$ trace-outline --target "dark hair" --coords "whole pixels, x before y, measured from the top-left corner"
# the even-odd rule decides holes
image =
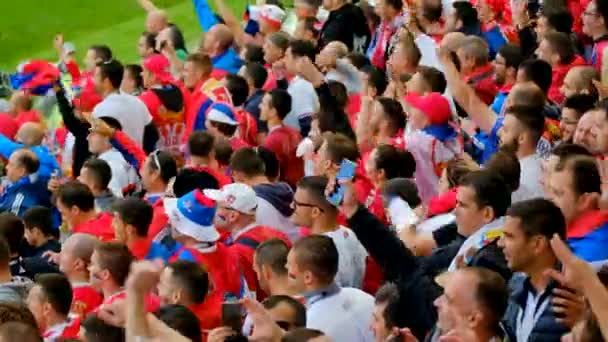
[[[417,68],[417,71],[424,80],[430,87],[431,92],[444,93],[447,86],[447,82],[442,72],[436,68],[422,65]]]
[[[142,237],[146,237],[148,233],[149,227],[152,222],[153,214],[153,208],[147,201],[134,197],[128,197],[123,199],[118,199],[113,206],[113,210],[125,224],[133,226],[135,229],[137,236]]]
[[[195,168],[185,168],[180,170],[173,184],[173,194],[178,198],[196,189],[219,189],[219,181],[211,174],[204,170],[199,170]]]
[[[290,37],[287,33],[279,31],[273,33],[268,36],[268,41],[275,47],[283,51],[284,52],[289,46],[290,41]]]
[[[35,318],[31,312],[26,306],[12,303],[0,302],[0,325],[10,322],[20,322],[29,325],[38,329],[37,324]]]
[[[526,76],[526,79],[534,83],[542,90],[544,94],[547,94],[550,87],[552,83],[552,69],[549,63],[545,61],[538,59],[529,59],[521,62],[519,69],[523,70]]]
[[[363,71],[367,74],[368,78],[368,85],[376,89],[377,96],[383,94],[386,89],[388,85],[388,81],[386,75],[386,73],[375,67],[370,65],[371,66],[364,67]]]
[[[122,126],[119,120],[113,117],[107,116],[102,116],[98,118],[101,120],[105,123],[112,128],[113,128],[116,130],[122,130]]]
[[[565,238],[566,228],[566,222],[561,210],[552,202],[545,199],[537,198],[514,203],[507,211],[507,216],[520,219],[520,227],[528,237],[536,235],[541,235],[550,240],[556,233],[563,239]]]
[[[306,57],[310,58],[313,62],[315,59],[316,49],[312,42],[304,40],[292,40],[288,47],[294,57]]]
[[[524,60],[524,57],[519,46],[512,44],[505,44],[497,51],[505,60],[505,64],[506,68],[514,68],[516,71]]]
[[[286,275],[287,273],[286,265],[287,257],[290,249],[286,242],[278,238],[274,238],[263,242],[255,249],[255,259],[258,266],[266,265],[270,267],[273,272],[278,275]]]
[[[249,87],[247,81],[242,77],[238,75],[234,74],[228,74],[225,78],[225,85],[227,89],[231,96],[232,102],[234,106],[241,106],[247,99],[249,95]]]
[[[406,123],[406,117],[402,107],[401,103],[394,99],[385,97],[380,97],[375,100],[383,107],[384,117],[389,121],[391,126],[393,130],[391,135],[397,134],[401,130],[405,129]]]
[[[563,108],[569,108],[574,110],[577,114],[579,119],[585,113],[595,108],[596,97],[592,95],[586,94],[575,94],[565,99],[563,106]]]
[[[553,8],[549,11],[544,8],[542,14],[547,20],[548,24],[558,32],[567,34],[571,34],[574,21],[574,19],[570,11],[564,8]]]
[[[571,174],[572,183],[575,194],[580,195],[591,193],[601,193],[601,183],[602,185],[601,176],[597,164],[597,162],[593,157],[574,155],[572,157],[563,159],[556,165],[556,171],[559,172],[566,170],[570,170]]]
[[[511,204],[511,193],[503,178],[491,171],[485,170],[480,171],[475,171],[470,173],[463,178],[461,185],[469,187],[475,192],[475,203],[479,208],[483,208],[487,206],[492,208],[495,218],[501,217],[505,215],[507,209]]]
[[[260,146],[255,149],[257,149],[257,153],[264,163],[264,174],[269,180],[273,180],[279,177],[280,171],[280,164],[276,154],[272,151],[262,146]]]
[[[99,190],[107,189],[110,182],[112,178],[112,171],[109,165],[105,160],[98,158],[91,158],[84,163],[82,167],[88,169],[93,177],[96,184]]]
[[[469,32],[470,28],[474,26],[479,24],[478,14],[477,11],[470,2],[466,1],[455,1],[452,5],[454,9],[454,14],[456,15],[457,19],[462,21],[463,27],[463,33],[467,34],[473,32]]]
[[[274,295],[269,297],[263,301],[264,308],[268,310],[272,309],[278,305],[283,303],[290,307],[295,313],[295,320],[293,323],[293,328],[300,327],[306,327],[306,307],[299,301],[290,296],[286,295]]]
[[[278,88],[272,90],[267,93],[270,99],[270,104],[277,112],[278,117],[282,120],[291,112],[292,108],[292,99],[290,94],[285,90]]]
[[[165,151],[157,150],[149,155],[151,162],[147,164],[149,165],[151,171],[159,171],[161,179],[167,184],[171,179],[177,175],[177,164],[175,160],[170,153]],[[155,155],[161,168],[156,165],[155,159]]]
[[[264,52],[262,47],[256,44],[251,43],[247,43],[245,47],[244,61],[248,63],[264,63]]]
[[[322,108],[314,117],[317,121],[320,133],[330,132],[335,133],[339,133],[353,140],[357,140],[355,134],[346,114],[343,110],[325,110]]]
[[[199,130],[191,133],[188,139],[187,145],[189,153],[193,156],[202,157],[209,157],[209,156],[213,150],[215,140],[213,135],[208,132]]]
[[[520,124],[522,124],[532,135],[535,145],[542,136],[544,129],[545,122],[543,114],[543,108],[534,106],[524,106],[514,105],[516,106],[511,106],[506,109],[506,114],[514,116]]]
[[[185,39],[182,32],[175,24],[171,23],[169,23],[169,34],[170,34],[169,38],[173,44],[175,50],[183,50],[187,52],[186,46]]]
[[[200,326],[200,322],[196,315],[183,305],[173,304],[162,306],[154,315],[172,329],[180,333],[180,334],[193,342],[201,342],[202,338]]]
[[[210,121],[210,124],[217,129],[220,133],[226,137],[230,138],[231,137],[235,134],[238,127],[238,125],[234,125],[221,122],[214,121]]]
[[[484,168],[501,176],[505,181],[511,192],[515,192],[520,186],[521,166],[516,154],[509,151],[502,149],[497,152],[488,160],[484,166]]]
[[[101,81],[102,80],[108,79],[114,90],[115,89],[119,89],[121,84],[124,72],[124,68],[120,62],[116,60],[111,60],[104,62],[98,63],[97,65],[100,70]]]
[[[387,5],[398,11],[401,11],[403,8],[403,1],[401,0],[386,0],[386,5]]]
[[[330,160],[335,164],[340,164],[344,158],[354,162],[358,160],[360,156],[357,144],[353,140],[346,136],[342,134],[338,133],[327,132],[323,134],[323,141],[328,145],[326,150],[329,161]]]
[[[47,237],[53,236],[55,230],[53,227],[53,215],[51,209],[46,207],[40,206],[35,206],[26,210],[23,215],[23,221],[25,229],[31,229],[38,228],[44,236]]]
[[[142,72],[142,68],[140,65],[134,64],[128,64],[124,66],[125,71],[128,71],[129,75],[134,79],[136,88],[143,88],[143,78],[141,74]]]
[[[159,52],[156,50],[156,46],[157,34],[150,32],[144,31],[141,36],[144,37],[145,41],[146,47],[151,48],[155,51],[153,52]]]
[[[608,3],[607,1],[599,0],[595,0],[597,11],[600,17],[604,18],[605,25],[608,29]]]
[[[588,149],[581,145],[570,143],[561,143],[551,150],[551,154],[557,156],[561,161],[568,158],[578,155],[583,156],[593,157],[592,153]]]
[[[338,252],[334,242],[330,237],[322,235],[313,235],[304,237],[295,242],[292,249],[295,253],[295,259],[300,269],[310,271],[320,282],[329,284],[333,281],[338,270]]]
[[[136,260],[131,253],[127,246],[122,243],[116,242],[100,242],[95,248],[94,252],[96,252],[99,257],[100,264],[100,268],[108,271],[117,285],[124,286],[129,273],[131,264]]]
[[[4,238],[9,245],[9,249],[11,254],[15,254],[19,253],[19,249],[23,240],[24,236],[24,225],[20,218],[10,212],[4,212],[0,214],[0,238]]]
[[[264,67],[262,63],[255,62],[251,62],[246,65],[245,71],[246,77],[250,78],[252,82],[255,89],[262,89],[264,85],[268,78],[268,72]]]
[[[89,342],[103,342],[108,341],[125,342],[125,329],[120,327],[113,326],[108,324],[96,315],[89,315],[81,322],[81,326],[84,328],[86,340]]]
[[[207,272],[196,262],[184,260],[178,260],[171,262],[168,266],[172,271],[172,275],[177,281],[181,287],[185,290],[192,301],[193,302],[198,304],[203,302],[208,291],[209,283]]]
[[[318,21],[317,18],[313,17],[305,17],[307,18],[299,19],[303,22],[304,28],[304,30],[311,32],[314,38],[318,40],[319,32],[319,31],[316,26]]]
[[[0,239],[0,266],[3,268],[9,268],[11,256],[10,248],[6,240],[2,237]]]
[[[51,273],[47,274],[41,274],[36,277],[36,284],[40,287],[45,298],[57,313],[67,316],[69,314],[72,302],[72,288],[70,282],[63,274],[55,273]]]
[[[18,165],[24,168],[27,174],[32,174],[37,172],[40,166],[39,158],[31,151],[26,149],[18,149],[12,153],[17,155],[16,163],[17,161]]]
[[[100,60],[102,62],[106,62],[110,61],[113,57],[111,49],[106,45],[93,45],[89,47],[89,50],[92,50],[95,54],[95,58]]]
[[[412,208],[418,207],[422,202],[419,196],[418,191],[416,185],[412,180],[404,178],[394,178],[384,182],[382,190],[383,197],[387,198],[398,197],[405,201]]]
[[[322,209],[325,213],[330,214],[337,214],[337,208],[332,205],[327,199],[325,193],[328,183],[328,179],[323,176],[305,176],[300,179],[297,184],[297,188],[303,190],[307,192],[309,196],[313,198],[312,203],[316,205]]]
[[[356,67],[358,70],[362,70],[367,67],[371,67],[371,63],[369,59],[365,54],[358,52],[351,52],[347,55],[347,59],[349,59],[352,65]],[[387,76],[383,73],[385,80]]]
[[[214,150],[215,158],[219,165],[225,166],[230,164],[230,160],[233,154],[233,150],[232,147],[227,139],[219,139],[215,141]]]
[[[437,22],[442,18],[443,8],[441,1],[436,2],[430,1],[424,1],[423,4],[422,12],[422,16],[426,19],[431,22]]]
[[[552,50],[559,55],[560,59],[560,64],[566,65],[572,63],[572,62],[576,56],[575,48],[568,34],[560,32],[547,32],[543,37],[550,45]]]
[[[404,310],[410,310],[405,303],[406,299],[402,297],[397,286],[393,283],[389,282],[381,286],[378,290],[375,296],[375,303],[380,305],[384,304],[385,308],[382,313],[382,315],[385,321],[385,327],[389,329],[396,327],[401,328],[406,327],[408,314]]]
[[[265,165],[262,159],[255,150],[254,148],[241,148],[232,155],[230,162],[230,168],[234,171],[241,172],[247,176],[251,177],[265,174]]]
[[[499,325],[507,307],[509,298],[509,292],[505,280],[500,274],[485,267],[469,267],[462,269],[468,272],[472,272],[479,279],[475,291],[475,298],[483,308],[484,313],[489,316],[489,325],[497,331],[500,329]]]
[[[392,145],[383,144],[376,147],[376,157],[375,161],[377,170],[384,170],[386,179],[401,178],[413,178],[416,167],[416,162],[413,156],[409,151],[397,148]]]
[[[18,321],[11,321],[0,325],[0,340],[5,341],[10,341],[17,337],[20,342],[42,342],[43,340],[41,337],[39,332],[35,326]]]
[[[281,342],[307,342],[311,340],[325,335],[321,330],[302,327],[300,327],[289,331],[281,338]]]
[[[95,199],[93,194],[89,188],[84,184],[77,181],[70,181],[60,185],[57,191],[56,196],[66,208],[71,208],[75,206],[82,211],[87,212],[94,210],[95,204]]]

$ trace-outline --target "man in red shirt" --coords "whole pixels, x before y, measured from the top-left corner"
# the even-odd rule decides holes
[[[29,122],[40,123],[40,115],[37,111],[32,109],[32,101],[30,97],[21,91],[17,91],[12,94],[9,104],[9,112],[17,123],[18,127],[21,127],[24,123]]]
[[[204,91],[204,85],[211,76],[211,72],[213,68],[211,60],[208,55],[199,53],[193,53],[188,56],[184,64],[183,73],[184,86],[190,91],[189,102],[186,107],[185,118],[186,130],[181,142],[185,142],[193,131],[203,127],[195,127],[195,119],[199,116],[199,112],[202,112],[202,117],[212,102]],[[204,120],[201,125],[204,125]]]
[[[95,198],[91,191],[86,185],[76,181],[71,181],[61,185],[58,189],[56,195],[57,201],[56,205],[62,217],[62,221],[65,222],[72,233],[84,233],[92,235],[103,241],[110,241],[114,239],[114,232],[111,225],[112,217],[107,213],[97,213],[95,210]]]
[[[99,243],[96,238],[88,234],[77,233],[72,235],[62,244],[62,248],[60,253],[53,255],[53,259],[59,266],[59,270],[65,275],[72,285],[73,296],[70,314],[80,318],[84,318],[101,304],[103,299],[100,293],[91,286],[88,268],[91,261],[91,256],[95,247]]]
[[[91,262],[89,269],[92,286],[102,293],[104,298],[102,305],[108,305],[125,298],[126,294],[124,287],[132,263],[135,260],[127,246],[121,243],[113,242],[104,242],[96,246],[91,257]],[[147,312],[156,312],[160,306],[160,301],[157,297],[148,295],[145,301],[145,308]]]
[[[288,243],[289,239],[285,234],[273,228],[260,225],[256,223],[256,212],[258,205],[258,200],[255,191],[249,186],[243,183],[235,183],[224,186],[221,190],[206,189],[203,194],[217,202],[217,210],[214,221],[215,227],[230,234],[223,242],[239,255],[240,263],[250,290],[258,292],[256,298],[261,299],[265,296],[258,283],[253,265],[253,255],[258,245],[267,240],[274,238],[278,238]]]
[[[220,187],[231,183],[232,182],[231,178],[221,173],[218,163],[215,157],[214,149],[216,141],[214,137],[209,132],[203,131],[196,131],[189,136],[187,145],[188,149],[188,153],[190,158],[186,167],[194,170],[207,172],[216,178]]]
[[[116,236],[116,240],[126,244],[136,260],[141,260],[147,257],[151,248],[152,240],[147,237],[148,229],[152,221],[153,213],[153,207],[145,201],[135,197],[130,198],[120,199],[114,203],[114,216],[112,224]]]
[[[291,110],[292,102],[291,96],[286,90],[280,89],[275,89],[265,94],[260,105],[260,119],[268,124],[268,134],[263,145],[275,154],[279,162],[280,172],[280,180],[286,182],[294,188],[297,183],[304,175],[304,163],[302,159],[296,156],[296,151],[301,139],[300,133],[296,130],[290,127],[283,125],[283,120]]]
[[[461,73],[466,81],[473,87],[475,91],[482,101],[488,105],[492,103],[498,91],[498,87],[494,80],[494,68],[489,59],[489,52],[487,43],[481,38],[474,36],[465,37],[456,51],[456,53],[461,64]]]
[[[243,106],[247,99],[249,92],[249,87],[246,79],[238,75],[228,74],[225,78],[225,85],[226,89],[230,95],[235,114],[239,127],[237,135],[251,146],[257,146],[258,131],[257,122],[253,116],[243,108]]]
[[[177,85],[170,71],[170,62],[166,57],[160,54],[153,54],[147,58],[143,63],[143,73],[142,73],[144,85],[147,89],[139,98],[147,107],[160,134],[160,144],[163,148],[176,150],[181,143],[185,130],[185,124],[188,100],[188,95],[186,91]]]
[[[45,341],[57,341],[65,339],[78,338],[79,330],[79,320],[68,318],[72,301],[72,289],[69,281],[64,275],[58,274],[42,274],[36,278],[36,283],[29,293],[27,300],[27,306],[34,316],[37,324]]]
[[[74,90],[74,108],[82,112],[91,112],[96,105],[102,101],[101,95],[97,93],[94,78],[94,72],[97,65],[112,60],[112,53],[109,47],[104,45],[92,45],[87,51],[84,61],[85,69],[80,76],[79,82],[74,82],[72,86]]]
[[[243,147],[250,147],[250,145],[242,139],[236,135],[239,124],[233,107],[229,104],[216,102],[217,103],[212,104],[206,116],[206,127],[212,135],[213,135],[217,138],[223,138],[229,140],[231,146],[234,152]]]
[[[162,305],[178,304],[186,307],[196,315],[200,322],[201,331],[206,331],[221,325],[221,318],[218,311],[213,311],[213,306],[219,303],[212,303],[208,300],[207,295],[210,290],[208,273],[197,262],[182,260],[178,260],[170,263],[162,270],[157,287],[159,295]]]

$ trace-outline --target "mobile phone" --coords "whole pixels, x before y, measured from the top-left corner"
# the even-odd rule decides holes
[[[336,177],[336,181],[338,182],[341,180],[352,180],[355,174],[357,166],[355,162],[345,159],[343,159],[341,163],[340,168]],[[340,205],[343,199],[344,195],[344,188],[340,184],[336,184],[336,188],[334,190],[327,198],[327,199],[332,205],[336,207]]]
[[[231,301],[227,302],[222,302],[222,326],[226,326],[230,328],[237,333],[240,333],[242,329],[243,319],[243,311],[242,307],[240,303],[236,301]]]

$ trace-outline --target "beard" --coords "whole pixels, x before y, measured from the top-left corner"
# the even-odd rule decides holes
[[[506,142],[501,142],[499,149],[506,152],[514,154],[518,151],[520,145],[517,139],[515,138],[510,141]]]

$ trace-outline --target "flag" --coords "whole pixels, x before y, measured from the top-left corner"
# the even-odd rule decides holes
[[[11,87],[15,89],[23,90],[35,95],[45,95],[49,90],[53,88],[53,83],[60,78],[60,70],[54,65],[45,61],[34,60],[20,65],[16,73],[9,76]]]

